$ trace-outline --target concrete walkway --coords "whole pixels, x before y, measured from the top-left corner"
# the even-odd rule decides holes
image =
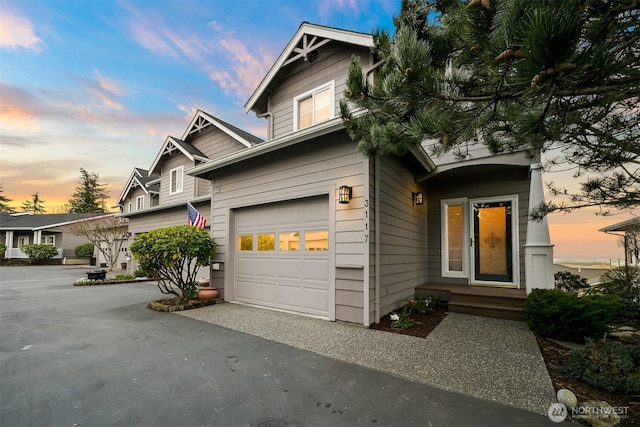
[[[342,361],[356,364],[465,394],[499,402],[546,415],[550,404],[555,402],[555,393],[533,333],[521,322],[450,313],[426,339],[368,329],[362,326],[323,320],[298,315],[237,304],[225,303],[182,312],[178,314],[305,350]]]

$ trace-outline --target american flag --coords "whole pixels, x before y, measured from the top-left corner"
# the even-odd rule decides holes
[[[192,203],[187,202],[188,218],[188,224],[196,227],[205,228],[206,226],[206,219],[190,204]]]

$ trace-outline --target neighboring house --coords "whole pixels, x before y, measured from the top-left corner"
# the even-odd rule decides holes
[[[190,202],[207,221],[207,228],[211,222],[211,198],[212,188],[209,180],[187,175],[183,172],[195,166],[261,143],[261,139],[202,111],[198,110],[180,138],[168,136],[148,170],[138,168],[134,168],[117,202],[120,210],[120,217],[127,218],[131,242],[135,235],[157,228],[187,223],[187,202]],[[203,268],[199,274],[203,277],[209,277],[209,268]],[[130,270],[134,271],[136,267],[135,260],[131,260]]]
[[[634,217],[634,218],[605,227],[599,230],[604,233],[616,235],[622,237],[624,245],[625,261],[625,265],[630,266],[640,266],[640,217]]]
[[[268,140],[259,144],[234,144],[225,152],[212,155],[197,143],[201,137],[192,124],[180,141],[168,138],[149,172],[161,174],[160,203],[138,231],[173,223],[185,223],[185,200],[199,201],[218,247],[211,273],[215,285],[223,290],[223,299],[368,325],[412,299],[417,287],[452,293],[469,292],[490,298],[469,311],[488,314],[502,303],[497,299],[513,294],[522,300],[532,288],[553,288],[553,259],[547,223],[529,220],[529,208],[544,201],[539,161],[523,154],[492,156],[481,146],[471,146],[467,160],[457,162],[451,155],[432,160],[427,153],[428,143],[401,157],[364,157],[347,134],[338,113],[352,54],[358,55],[367,76],[376,72],[376,60],[369,51],[373,44],[372,35],[303,23],[244,107],[268,121]],[[183,194],[171,196],[173,171],[184,172]],[[165,203],[177,211],[169,216]],[[204,156],[187,146],[189,140]],[[123,213],[134,221],[138,213]]]
[[[35,215],[27,213],[18,214],[0,214],[0,241],[4,242],[7,247],[4,257],[8,259],[28,259],[27,255],[22,251],[22,247],[29,244],[47,244],[56,247],[58,252],[56,259],[76,259],[75,250],[76,246],[90,242],[83,237],[72,233],[73,224],[83,221],[88,221],[115,215],[111,213],[94,213],[78,214],[74,213],[64,214],[45,214]]]

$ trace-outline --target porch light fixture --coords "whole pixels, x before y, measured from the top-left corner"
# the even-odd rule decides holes
[[[424,203],[424,197],[423,192],[412,192],[412,199],[414,204],[417,205],[423,205]]]
[[[339,188],[339,203],[342,204],[349,204],[350,200],[352,196],[352,187],[351,187],[344,185],[340,187]]]

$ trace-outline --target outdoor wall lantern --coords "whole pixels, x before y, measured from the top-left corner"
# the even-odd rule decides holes
[[[125,252],[125,258],[126,262],[130,262],[132,258],[131,255],[127,252]]]
[[[351,187],[344,185],[340,187],[339,188],[339,203],[342,204],[348,204],[352,196],[352,187]]]
[[[424,203],[424,199],[423,192],[412,192],[412,196],[413,202],[415,205],[423,205]]]

